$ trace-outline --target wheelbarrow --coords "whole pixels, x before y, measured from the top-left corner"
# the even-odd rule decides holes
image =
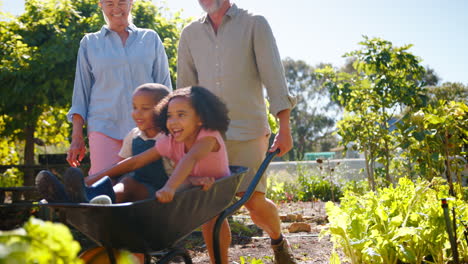
[[[168,263],[176,258],[182,257],[186,264],[192,263],[191,257],[185,249],[176,246],[176,244],[188,236],[196,229],[212,218],[219,215],[213,231],[214,237],[213,243],[216,263],[221,263],[219,244],[219,234],[222,222],[249,200],[270,162],[279,151],[268,153],[262,163],[244,195],[236,202],[234,202],[237,189],[248,168],[237,166],[230,166],[231,175],[217,180],[209,190],[204,191],[199,187],[194,187],[176,194],[170,203],[161,203],[154,199],[150,199],[133,202],[106,205],[82,203],[50,203],[41,205],[56,209],[64,215],[67,222],[92,240],[106,249],[110,263],[116,263],[115,249],[127,250],[133,253],[142,253],[144,257],[144,263],[150,264],[152,256],[165,252],[157,263]]]

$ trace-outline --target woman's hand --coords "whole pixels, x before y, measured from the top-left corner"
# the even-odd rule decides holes
[[[214,178],[210,177],[190,177],[188,178],[190,183],[195,186],[202,186],[202,190],[206,191],[211,188],[215,181]]]
[[[159,190],[155,193],[155,195],[158,201],[162,203],[167,203],[172,201],[174,197],[175,191],[175,189],[165,186]]]
[[[86,149],[83,134],[84,119],[78,114],[73,114],[72,119],[72,124],[73,128],[72,135],[72,141],[69,149],[67,153],[67,161],[71,167],[78,167],[83,159],[86,153]]]
[[[67,161],[71,167],[76,167],[80,166],[80,163],[83,159],[85,157],[86,151],[85,143],[83,137],[73,137],[72,140],[70,147],[67,154]]]

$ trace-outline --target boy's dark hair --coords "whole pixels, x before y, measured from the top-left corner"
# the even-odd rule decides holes
[[[166,125],[167,119],[168,105],[173,98],[182,97],[189,99],[195,111],[202,121],[202,128],[210,130],[215,130],[223,134],[227,131],[230,120],[228,116],[228,110],[226,105],[222,102],[220,98],[207,89],[199,86],[193,86],[175,90],[166,97],[158,104],[155,117],[156,124],[164,133],[169,134],[169,131]]]
[[[146,83],[139,86],[134,90],[133,95],[134,95],[138,92],[146,92],[150,93],[155,103],[159,103],[165,97],[170,94],[170,89],[164,85],[157,83]]]

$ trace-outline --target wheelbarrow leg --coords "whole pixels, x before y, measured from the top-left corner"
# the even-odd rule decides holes
[[[152,259],[151,255],[147,254],[144,254],[144,264],[151,264],[151,257]]]
[[[117,264],[113,248],[107,247],[106,246],[107,255],[108,253],[109,260],[111,264]]]
[[[173,248],[158,261],[157,264],[163,264],[168,263],[172,260],[179,256],[180,256],[184,259],[184,263],[187,264],[192,264],[192,260],[189,254],[186,249],[182,248]]]

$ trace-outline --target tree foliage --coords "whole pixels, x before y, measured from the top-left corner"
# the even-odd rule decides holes
[[[448,82],[438,86],[429,86],[428,91],[431,104],[437,104],[439,100],[454,101],[459,102],[463,102],[468,105],[468,86],[461,83],[454,83]]]
[[[67,109],[71,101],[76,61],[76,56],[80,41],[85,33],[97,31],[104,23],[102,15],[95,0],[72,1],[68,0],[30,0],[25,2],[25,12],[17,17],[10,16],[0,22],[0,83],[1,81],[0,113],[5,116],[6,125],[0,133],[4,136],[11,135],[16,139],[25,142],[24,157],[24,164],[30,165],[34,163],[34,137],[41,138],[50,144],[68,137],[67,126],[60,126],[66,130],[58,130],[42,127],[56,123],[63,124],[63,111],[58,109]],[[174,79],[177,43],[180,30],[185,23],[178,15],[163,17],[163,7],[156,7],[149,1],[136,1],[134,5],[134,21],[135,25],[154,29],[159,33],[168,53],[173,81]],[[45,112],[60,112],[52,117],[55,121],[40,119]],[[60,134],[63,138],[56,138],[52,133]]]
[[[329,100],[329,94],[327,89],[321,89],[320,83],[314,68],[303,61],[299,60],[295,61],[287,57],[283,62],[288,88],[297,97],[297,105],[291,110],[291,123],[293,140],[295,145],[293,150],[289,151],[289,156],[290,160],[301,160],[305,152],[316,151],[322,151],[316,145],[317,140],[326,136],[330,136],[328,132],[332,129],[335,123],[335,118],[329,113],[336,109],[336,105]]]
[[[396,168],[400,170],[401,174],[412,177],[419,175],[424,175],[426,180],[431,180],[435,177],[440,177],[444,176],[447,180],[449,185],[451,194],[459,193],[463,193],[462,189],[455,190],[452,182],[454,178],[459,183],[458,187],[462,185],[461,173],[466,163],[461,157],[462,152],[464,145],[468,144],[468,106],[462,102],[440,100],[425,107],[414,113],[408,114],[409,118],[404,122],[397,124],[401,133],[397,135],[400,151],[400,159],[396,160],[397,164]]]

